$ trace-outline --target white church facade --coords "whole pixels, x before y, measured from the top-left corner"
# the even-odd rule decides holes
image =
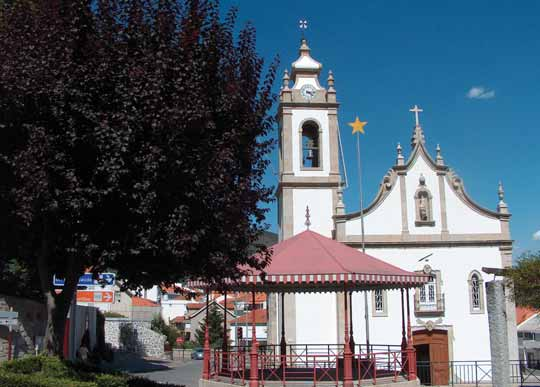
[[[413,338],[418,360],[443,361],[490,360],[490,344],[484,282],[493,279],[482,271],[483,267],[501,268],[512,264],[512,243],[509,227],[510,216],[501,184],[499,187],[499,201],[496,210],[485,209],[474,202],[466,193],[463,182],[446,164],[438,145],[433,158],[426,148],[423,130],[418,120],[413,129],[410,151],[407,156],[398,144],[395,160],[389,162],[389,170],[383,178],[375,198],[364,210],[365,247],[367,253],[403,269],[431,274],[432,282],[410,294]],[[303,39],[299,57],[292,65],[291,74],[285,73],[280,94],[279,116],[279,182],[277,190],[280,240],[287,239],[305,230],[306,206],[311,210],[310,229],[358,249],[362,247],[361,217],[359,212],[347,213],[342,198],[343,181],[340,174],[339,153],[338,105],[333,76],[330,71],[325,88],[318,80],[323,66],[311,57],[307,42]],[[343,343],[343,310],[340,295],[330,294],[289,294],[285,295],[284,316],[280,315],[280,298],[277,294],[269,295],[268,342],[279,345],[280,324],[284,320],[287,344]],[[370,344],[401,343],[401,295],[399,291],[378,290],[369,293],[367,307]],[[363,293],[354,293],[352,300],[354,339],[357,344],[366,342],[366,325]],[[507,301],[509,359],[518,359],[514,304]]]

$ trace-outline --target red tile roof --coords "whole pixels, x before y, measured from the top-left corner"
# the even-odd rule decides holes
[[[178,324],[178,323],[182,323],[188,321],[189,321],[189,317],[187,320],[185,316],[178,316],[171,320],[171,323]]]
[[[151,300],[139,297],[133,297],[131,298],[132,304],[132,306],[137,307],[159,307],[159,304]]]
[[[237,297],[236,297],[231,301],[236,302],[244,302],[251,303],[252,301],[252,297],[251,293],[239,293]],[[255,298],[255,303],[263,303],[267,301],[266,293],[256,293]]]
[[[186,304],[186,308],[189,310],[198,310],[203,308],[207,305],[205,304],[207,303],[201,302],[197,303],[188,303]]]
[[[253,316],[255,316],[255,324],[266,324],[267,322],[267,310],[265,309],[257,309],[253,311],[251,311],[235,319],[230,322],[232,324],[244,324],[246,323],[251,324],[253,321]]]
[[[529,308],[517,306],[516,309],[516,319],[517,325],[521,324],[522,323],[539,312],[531,308]]]

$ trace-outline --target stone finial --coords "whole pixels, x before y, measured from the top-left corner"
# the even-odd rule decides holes
[[[331,92],[335,92],[334,85],[334,79],[332,70],[329,70],[327,82],[328,86],[328,91]]]
[[[338,187],[337,194],[336,215],[341,215],[345,214],[345,205],[343,201],[343,189],[341,185]]]
[[[299,51],[300,55],[309,55],[310,49],[305,38],[302,38],[301,41],[301,45]]]
[[[422,128],[421,126],[415,126],[413,133],[413,135],[411,141],[411,146],[413,149],[417,146],[421,144],[424,145],[425,143],[425,139]]]
[[[287,69],[285,69],[284,72],[283,79],[283,83],[282,90],[289,90],[289,83],[290,79],[289,74]]]
[[[437,144],[436,149],[436,164],[442,166],[444,165],[444,160],[441,154],[441,148],[439,144]]]
[[[508,206],[504,200],[504,190],[503,185],[501,181],[499,181],[498,188],[498,196],[499,200],[497,208],[498,212],[503,213],[508,213]]]
[[[402,148],[400,144],[401,143],[398,143],[396,148],[397,152],[397,162],[396,160],[397,165],[404,165],[404,157],[402,153]]]
[[[306,210],[305,217],[306,219],[304,224],[305,224],[307,230],[309,230],[309,228],[311,224],[310,219],[310,215],[309,206],[306,206]]]

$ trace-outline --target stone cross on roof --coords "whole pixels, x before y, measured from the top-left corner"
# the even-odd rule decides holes
[[[419,117],[419,113],[424,111],[422,110],[424,109],[420,109],[417,105],[413,105],[415,106],[408,111],[415,113],[415,124],[417,127],[420,126]]]

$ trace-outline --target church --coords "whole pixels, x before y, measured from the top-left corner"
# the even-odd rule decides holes
[[[463,181],[445,162],[439,145],[432,156],[426,147],[424,131],[418,117],[420,110],[416,105],[410,110],[416,114],[409,151],[397,144],[395,160],[388,160],[388,172],[383,176],[376,197],[360,212],[347,212],[343,200],[343,181],[340,169],[340,145],[338,121],[339,105],[332,72],[328,72],[326,85],[321,84],[322,65],[312,57],[306,40],[302,39],[298,59],[292,63],[291,72],[285,71],[278,110],[279,126],[279,180],[277,189],[279,238],[285,240],[306,230],[306,208],[310,210],[309,228],[314,231],[361,251],[363,242],[367,253],[405,270],[431,275],[431,281],[410,293],[413,341],[418,361],[462,361],[490,359],[490,343],[484,283],[493,278],[482,271],[483,267],[501,268],[512,264],[512,243],[509,226],[510,215],[501,183],[498,189],[498,203],[494,211],[477,204],[466,192]],[[281,325],[285,324],[287,344],[343,343],[343,294],[327,293],[285,294],[283,299],[277,294],[269,294],[268,344],[279,344]],[[355,292],[351,298],[352,328],[355,342],[376,344],[399,343],[402,320],[400,295],[398,291],[377,289],[369,292]],[[508,319],[509,359],[518,359],[514,303],[507,301],[506,310]]]

